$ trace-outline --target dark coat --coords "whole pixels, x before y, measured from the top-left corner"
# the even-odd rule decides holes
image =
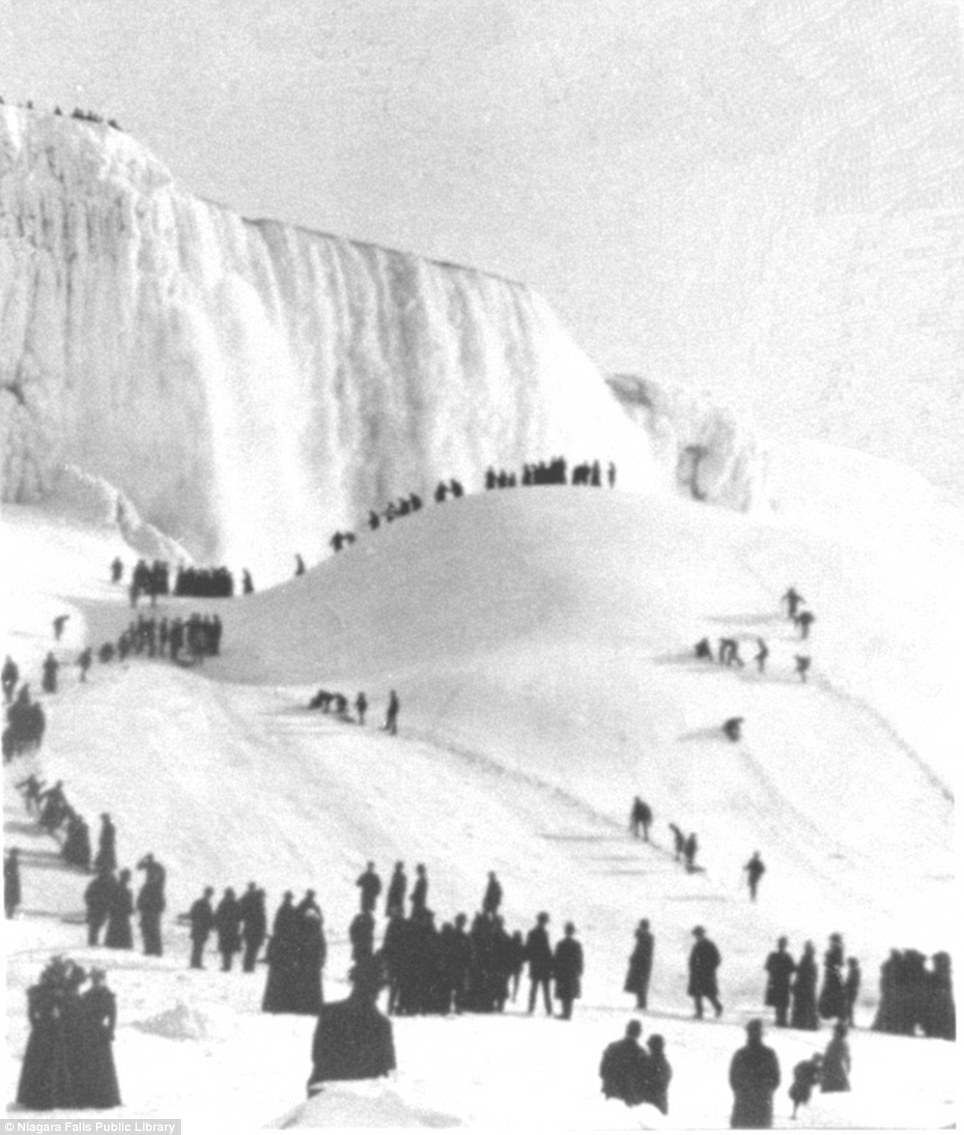
[[[88,989],[81,999],[85,1043],[80,1054],[82,1060],[85,1102],[83,1106],[100,1109],[120,1106],[121,1100],[112,1050],[112,1045],[116,1023],[116,1001],[113,992],[104,986]]]
[[[758,1129],[771,1127],[773,1120],[773,1096],[780,1083],[780,1071],[778,1058],[773,1050],[759,1042],[749,1043],[735,1053],[730,1066],[729,1081],[734,1094],[734,1101],[731,1117],[731,1128],[745,1128]]]
[[[206,941],[214,926],[215,919],[214,912],[209,899],[202,897],[196,900],[192,905],[189,912],[189,918],[191,925],[191,941],[203,943]]]
[[[536,926],[528,933],[525,946],[525,958],[529,966],[529,977],[534,980],[543,980],[552,977],[553,957],[547,931],[544,927]]]
[[[715,944],[709,938],[702,938],[694,944],[689,957],[689,976],[688,995],[692,997],[700,996],[715,997],[718,993],[716,972],[721,962],[721,956]]]
[[[648,989],[652,968],[654,948],[654,937],[651,932],[636,930],[636,945],[629,959],[629,965],[624,985],[624,991],[629,993],[645,995]]]
[[[16,1098],[18,1104],[29,1110],[47,1110],[82,1106],[83,1073],[73,1058],[73,1047],[68,1041],[65,997],[62,990],[49,985],[39,984],[27,989],[28,1013],[31,1029],[24,1055]]]
[[[672,1068],[664,1054],[650,1052],[649,1057],[644,1102],[652,1103],[663,1115],[668,1115],[668,1089],[672,1076]]]
[[[612,1043],[604,1050],[599,1070],[602,1081],[601,1090],[605,1097],[623,1100],[630,1107],[644,1102],[648,1077],[649,1056],[634,1037],[627,1036]]]
[[[793,1000],[790,1023],[793,1028],[812,1030],[818,1029],[816,999],[817,969],[812,955],[804,953],[798,964],[792,988]]]
[[[313,1067],[309,1085],[330,1081],[372,1079],[384,1076],[396,1068],[396,1061],[391,1022],[369,1000],[353,996],[345,1000],[324,1005],[320,1009],[312,1046]]]
[[[100,874],[87,885],[84,894],[88,921],[101,921],[108,915],[117,885],[116,879],[112,875]]]
[[[117,868],[116,849],[116,827],[110,820],[103,820],[99,840],[99,849],[93,865],[98,869],[106,867],[112,870]]]
[[[22,895],[18,860],[16,856],[8,853],[4,861],[4,894],[6,907],[13,909],[20,905]]]
[[[133,948],[133,934],[131,923],[134,907],[132,891],[125,883],[118,882],[112,897],[108,917],[105,945],[110,948],[129,949]]]
[[[790,993],[791,979],[796,969],[796,965],[792,957],[788,953],[777,950],[770,953],[765,964],[765,969],[768,974],[768,979],[765,996],[765,1005],[772,1007],[786,1009],[790,1001]]]
[[[222,954],[230,954],[237,953],[241,948],[240,923],[240,905],[237,899],[233,897],[227,896],[221,899],[214,914],[214,925],[217,931],[218,939],[218,951]]]
[[[849,1046],[846,1040],[835,1036],[830,1040],[825,1051],[822,1068],[820,1088],[822,1093],[850,1091],[849,1075],[851,1067],[851,1060]]]
[[[553,974],[555,981],[555,996],[561,1000],[575,999],[581,997],[581,980],[584,964],[582,945],[575,938],[564,938],[557,943],[553,962]]]
[[[396,870],[392,875],[386,899],[386,914],[390,914],[393,909],[402,908],[406,897],[407,885],[407,877],[403,871]]]

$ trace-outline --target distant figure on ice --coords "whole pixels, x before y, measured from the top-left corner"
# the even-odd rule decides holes
[[[354,706],[358,717],[358,721],[360,725],[364,726],[365,722],[365,717],[368,706],[367,696],[363,692],[359,692],[355,700]]]
[[[732,742],[738,742],[741,738],[742,725],[744,721],[744,717],[733,717],[726,720],[721,728],[725,736]]]
[[[320,1008],[312,1046],[313,1067],[307,1087],[309,1097],[319,1094],[324,1083],[334,1081],[374,1079],[388,1075],[396,1066],[392,1024],[377,1008],[376,1001],[383,982],[381,961],[377,958],[357,965],[351,970],[352,992],[346,1000],[324,1004]]]
[[[19,680],[19,668],[10,656],[7,654],[0,676],[0,684],[2,687],[5,703],[10,704],[13,699],[13,694]]]
[[[812,1031],[818,1029],[817,1004],[817,983],[818,975],[814,943],[807,941],[797,967],[792,989],[793,1001],[790,1022],[792,1028]]]
[[[607,478],[609,488],[614,488],[616,480],[616,467],[614,463],[610,461],[607,468]]]
[[[713,657],[712,649],[708,638],[705,637],[695,644],[694,651],[696,659],[712,661]]]
[[[199,969],[204,969],[203,960],[204,947],[210,934],[214,927],[214,912],[211,900],[214,894],[214,887],[208,886],[203,889],[203,894],[191,906],[188,917],[191,925],[190,937],[192,945],[190,963],[190,968]]]
[[[820,1081],[823,1057],[821,1053],[815,1053],[811,1058],[800,1062],[794,1066],[792,1083],[788,1093],[793,1104],[792,1118],[796,1119],[799,1106],[810,1102],[813,1089]]]
[[[851,1090],[850,1085],[851,1057],[848,1043],[846,1039],[848,1030],[844,1022],[838,1021],[834,1027],[834,1033],[824,1052],[820,1084],[821,1093],[847,1092]]]
[[[109,911],[105,943],[108,948],[117,949],[133,949],[133,933],[131,925],[131,918],[134,912],[134,900],[130,885],[131,873],[129,869],[123,869],[119,873],[112,897]]]
[[[653,820],[653,814],[649,805],[636,795],[633,802],[630,819],[630,829],[634,837],[638,839],[640,835],[640,829],[642,829],[643,839],[649,843],[649,828]]]
[[[773,1097],[781,1078],[778,1058],[772,1049],[763,1044],[763,1022],[755,1018],[746,1025],[747,1044],[735,1053],[730,1066],[729,1080],[734,1096],[734,1102],[731,1117],[730,1128],[755,1129],[771,1128],[773,1121]]]
[[[762,637],[757,637],[758,650],[753,659],[757,664],[759,673],[762,674],[765,672],[765,667],[766,661],[769,655],[769,650],[766,643]]]
[[[99,942],[99,934],[108,919],[116,885],[113,870],[108,867],[103,867],[85,889],[84,894],[88,932],[87,942],[89,946],[97,946]]]
[[[294,576],[299,576],[304,574],[306,569],[303,559],[300,553],[295,553],[295,560],[296,562]]]
[[[807,683],[807,673],[811,664],[811,660],[809,656],[803,655],[795,655],[795,670],[802,682]]]
[[[584,967],[584,959],[582,945],[575,937],[576,928],[572,922],[567,922],[564,927],[564,938],[557,943],[553,960],[553,974],[555,981],[555,995],[562,1008],[560,1018],[566,1020],[571,1019],[574,1000],[581,996],[581,978]]]
[[[806,640],[809,636],[810,627],[815,620],[814,614],[810,610],[805,610],[794,617],[794,622],[800,633],[800,640]]]
[[[164,890],[166,878],[166,870],[154,857],[152,853],[148,853],[137,864],[138,870],[145,870],[146,876],[137,898],[137,910],[139,911],[144,953],[150,956],[162,956],[161,916],[166,906]]]
[[[859,962],[856,957],[848,957],[847,962],[847,971],[844,981],[845,1004],[846,1012],[843,1019],[848,1026],[853,1027],[854,1023],[854,1011],[861,984],[861,972]]]
[[[410,899],[411,915],[423,914],[427,908],[427,899],[429,883],[425,864],[416,864],[416,880],[412,889]]]
[[[675,823],[669,823],[669,827],[673,836],[674,842],[674,855],[675,861],[679,862],[683,856],[686,842],[683,832]]]
[[[788,940],[785,936],[778,939],[777,949],[769,954],[764,967],[768,975],[764,1004],[775,1009],[777,1027],[787,1027],[787,1015],[790,1002],[791,980],[797,966],[787,949]]]
[[[255,590],[252,577],[250,571],[245,567],[242,572],[242,590],[244,595],[252,594]]]
[[[119,557],[115,557],[111,565],[111,582],[116,583],[121,582],[123,575],[124,566]]]
[[[497,914],[502,902],[503,890],[495,872],[491,870],[488,874],[488,880],[482,902],[482,909],[484,914],[493,915]]]
[[[696,870],[695,862],[698,849],[698,843],[696,833],[692,833],[686,838],[683,849],[684,860],[687,872],[691,873]]]
[[[689,971],[688,994],[694,1001],[696,1019],[703,1019],[703,998],[708,999],[718,1018],[722,1012],[722,1006],[718,997],[717,971],[721,963],[721,956],[715,944],[706,935],[704,927],[696,926],[692,932],[696,941],[690,952],[688,967]]]
[[[530,1015],[534,1012],[538,991],[542,991],[546,1014],[552,1017],[552,1004],[550,990],[550,981],[552,974],[553,954],[546,926],[550,920],[548,913],[542,911],[537,915],[536,924],[529,932],[525,943],[524,956],[529,966],[530,985],[528,1011]]]
[[[720,663],[727,666],[736,665],[743,669],[744,663],[739,653],[739,644],[737,639],[730,637],[723,637],[719,639],[718,654],[718,659]]]
[[[224,891],[221,899],[214,913],[214,927],[217,933],[218,949],[222,959],[221,972],[231,971],[234,955],[241,951],[240,918],[240,906],[233,888],[229,887]]]
[[[390,918],[394,913],[404,913],[404,905],[407,893],[407,878],[404,871],[404,865],[402,861],[397,861],[394,868],[386,899],[385,915]]]
[[[93,658],[92,648],[88,645],[78,656],[77,661],[77,665],[80,671],[80,682],[86,682],[87,678],[87,674],[92,664]]]
[[[55,637],[55,641],[60,642],[64,628],[70,617],[70,614],[62,614],[55,617],[52,621],[53,629]]]
[[[795,619],[799,606],[806,601],[791,585],[781,598],[781,603],[785,603],[787,607],[788,617],[791,621]]]
[[[101,830],[99,836],[98,852],[94,860],[94,867],[98,869],[106,867],[112,870],[117,868],[116,847],[116,829],[108,813],[101,813]]]
[[[251,973],[255,971],[259,952],[267,936],[266,896],[264,890],[251,881],[239,902],[241,925],[241,934],[243,945],[242,966],[243,972]]]
[[[43,663],[43,670],[42,687],[44,691],[49,694],[53,694],[57,692],[57,676],[60,664],[52,652],[49,651]]]
[[[648,991],[652,969],[654,949],[654,936],[651,931],[649,920],[642,919],[635,932],[635,945],[629,960],[629,964],[624,986],[624,991],[635,995],[637,1009],[643,1010],[647,1009]]]
[[[364,912],[373,912],[382,889],[382,880],[375,870],[374,861],[367,861],[366,870],[357,878],[355,886],[360,890],[360,909]]]
[[[749,861],[745,864],[743,869],[747,875],[747,879],[751,900],[756,901],[757,890],[759,882],[766,870],[765,864],[763,862],[758,851],[755,851]]]
[[[19,848],[13,847],[6,854],[4,860],[4,895],[5,915],[6,919],[12,919],[21,903],[21,885],[19,865]]]
[[[598,1073],[602,1081],[602,1093],[608,1099],[620,1099],[632,1108],[644,1102],[649,1070],[649,1056],[646,1050],[640,1046],[639,1039],[642,1033],[641,1022],[632,1019],[627,1025],[624,1038],[608,1045],[603,1053]]]
[[[838,932],[830,935],[828,947],[824,956],[824,967],[823,980],[817,1004],[819,1015],[826,1020],[841,1020],[846,1018],[846,1000],[843,982],[843,970],[845,959],[842,937]]]
[[[390,691],[389,702],[383,729],[393,735],[397,735],[397,720],[400,707],[399,697],[394,689]]]

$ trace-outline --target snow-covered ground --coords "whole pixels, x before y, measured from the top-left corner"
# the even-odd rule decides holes
[[[27,1032],[23,993],[52,951],[106,963],[121,1011],[115,1047],[126,1117],[185,1117],[190,1131],[260,1126],[466,1126],[497,1128],[726,1127],[729,1117],[728,1062],[748,1018],[762,1012],[763,962],[778,933],[789,934],[793,952],[838,930],[864,967],[850,1096],[815,1100],[796,1126],[931,1127],[952,1123],[955,1103],[954,1045],[871,1034],[879,965],[891,947],[952,948],[954,760],[964,733],[954,657],[961,631],[962,523],[922,481],[827,449],[819,454],[828,488],[807,498],[788,466],[784,512],[761,520],[678,500],[555,487],[486,494],[430,508],[378,531],[284,586],[234,601],[165,600],[157,614],[217,609],[225,623],[223,654],[196,672],[142,659],[93,668],[86,686],[65,666],[62,691],[47,700],[49,733],[36,764],[47,778],[64,777],[70,800],[91,820],[107,808],[117,823],[123,865],[152,849],[169,867],[164,959],[86,948],[80,876],[63,867],[52,844],[30,823],[9,783],[34,765],[20,760],[6,773],[5,840],[24,849],[24,910],[7,930],[7,1099],[12,1101]],[[583,998],[571,1023],[524,1016],[396,1019],[399,1070],[390,1081],[340,1086],[303,1105],[312,1019],[261,1015],[262,976],[188,971],[186,929],[173,920],[205,886],[264,884],[272,912],[283,889],[317,888],[331,948],[324,980],[329,998],[346,991],[347,926],[357,903],[353,881],[370,857],[385,877],[395,859],[428,864],[431,905],[442,919],[478,908],[488,869],[503,880],[508,927],[527,929],[539,908],[551,911],[554,935],[572,918],[588,955]],[[7,507],[3,513],[7,606],[4,644],[37,688],[40,660],[49,648],[70,662],[82,645],[115,637],[131,617],[122,592],[106,582],[111,558],[135,559],[115,530],[48,510]],[[650,917],[658,943],[646,1032],[662,1032],[674,1070],[669,1117],[603,1102],[596,1073],[602,1046],[621,1035],[633,1004],[621,986],[638,918]],[[696,1024],[685,992],[686,956],[698,921],[722,949],[722,1020]],[[767,675],[692,662],[692,643],[726,634],[771,645]],[[812,682],[793,676],[796,635],[779,613],[779,595],[794,582],[815,610]],[[301,709],[316,686],[368,693],[374,708],[364,729]],[[776,1122],[790,1127],[786,1080],[793,1063],[826,1044],[826,1032],[769,1034],[784,1069]],[[687,876],[672,859],[668,822],[699,833],[705,872]],[[653,846],[635,844],[625,832],[629,802],[639,792],[656,810]],[[758,904],[749,903],[740,868],[757,848],[768,865]],[[377,729],[390,687],[401,694],[400,735],[391,739]],[[834,498],[833,461],[861,472],[850,500]],[[719,723],[736,713],[746,718],[743,742],[723,741]],[[871,523],[876,493],[890,502],[887,525]],[[55,647],[49,620],[69,610],[66,635]]]

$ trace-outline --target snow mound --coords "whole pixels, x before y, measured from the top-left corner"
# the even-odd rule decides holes
[[[266,1126],[274,1128],[308,1127],[369,1128],[450,1128],[464,1125],[459,1118],[410,1104],[395,1090],[380,1082],[360,1082],[349,1084],[327,1084],[321,1093],[295,1108],[285,1116]]]
[[[211,1023],[207,1015],[196,1009],[191,1008],[179,1000],[174,1007],[145,1020],[132,1022],[130,1026],[143,1032],[173,1040],[193,1041],[207,1039],[211,1036]]]

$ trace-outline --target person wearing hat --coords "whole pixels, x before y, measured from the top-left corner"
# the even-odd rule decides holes
[[[821,1093],[850,1091],[851,1056],[847,1040],[848,1026],[842,1021],[838,1021],[834,1027],[834,1034],[827,1046],[823,1056],[820,1086]]]
[[[733,1055],[729,1072],[729,1083],[734,1095],[734,1100],[730,1124],[731,1128],[756,1129],[771,1128],[773,1121],[773,1096],[780,1083],[781,1077],[779,1062],[775,1052],[763,1043],[763,1021],[754,1018],[746,1025],[747,1043]]]
[[[84,1042],[79,1057],[83,1075],[84,1106],[94,1108],[110,1108],[122,1105],[112,1050],[117,1015],[115,994],[106,986],[106,972],[100,968],[91,968],[89,975],[91,986],[81,997]]]
[[[215,918],[212,903],[214,888],[210,886],[206,886],[201,897],[192,904],[188,916],[191,926],[190,936],[192,944],[190,963],[190,968],[199,969],[204,969],[203,960],[203,953],[206,942],[215,924]]]
[[[779,937],[777,949],[769,954],[764,967],[768,975],[764,1004],[775,1009],[777,1027],[787,1027],[787,1017],[790,1001],[791,980],[796,968],[796,963],[787,950],[788,941],[787,937]]]
[[[627,1024],[624,1037],[608,1045],[603,1053],[599,1073],[602,1083],[601,1090],[606,1099],[621,1099],[627,1106],[636,1106],[644,1101],[648,1075],[649,1054],[639,1043],[642,1032],[641,1022],[631,1019]]]
[[[101,829],[99,835],[99,843],[97,855],[94,861],[94,865],[98,870],[104,867],[114,870],[117,866],[116,849],[116,829],[108,813],[102,813],[101,818]]]
[[[537,915],[536,924],[528,933],[524,950],[524,957],[529,966],[530,987],[528,1013],[533,1014],[539,989],[541,988],[547,1015],[552,1016],[552,1004],[550,990],[550,980],[552,976],[553,960],[552,949],[546,927],[550,920],[548,913],[543,911]]]
[[[354,966],[350,974],[352,992],[346,1000],[321,1005],[312,1044],[313,1067],[307,1086],[308,1097],[319,1094],[324,1083],[329,1081],[374,1079],[386,1076],[397,1067],[391,1021],[377,1009],[377,998],[384,982],[381,957],[377,955]]]
[[[564,927],[564,938],[557,944],[553,962],[553,972],[555,980],[555,994],[562,1007],[559,1017],[565,1020],[571,1019],[574,1000],[581,996],[581,980],[584,964],[582,944],[575,938],[575,925],[571,922],[567,922]]]
[[[717,970],[721,962],[721,956],[716,946],[706,935],[705,928],[698,924],[691,933],[697,939],[689,955],[689,977],[688,994],[694,1001],[696,1019],[703,1019],[703,997],[707,998],[713,1007],[718,1018],[722,1012],[722,1006],[718,997]]]

